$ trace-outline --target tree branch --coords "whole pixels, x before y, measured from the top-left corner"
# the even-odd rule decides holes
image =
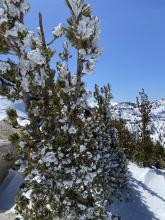
[[[56,39],[55,38],[51,40],[47,45],[48,46],[49,46],[54,43]]]
[[[10,86],[15,87],[15,84],[12,82],[8,80],[1,76],[0,77],[0,81],[6,85],[6,86]]]
[[[76,74],[77,78],[77,82],[75,94],[75,103],[77,100],[80,92],[81,80],[82,76],[84,75],[83,72],[83,66],[84,60],[80,60],[79,58],[79,54],[77,52],[77,73]]]
[[[39,15],[39,26],[40,28],[42,41],[44,46],[46,46],[46,43],[44,31],[42,18],[42,14],[40,12]]]

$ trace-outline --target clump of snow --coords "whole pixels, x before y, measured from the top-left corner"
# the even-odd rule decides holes
[[[23,41],[25,49],[27,47],[31,47],[34,40],[34,32],[30,31],[29,30],[25,37]]]
[[[3,74],[4,73],[11,69],[10,64],[6,62],[0,61],[0,70]]]
[[[84,58],[87,54],[85,50],[86,49],[80,49],[79,52],[79,56],[82,58]]]
[[[28,52],[27,56],[30,61],[35,63],[39,65],[45,64],[46,61],[44,56],[42,55],[40,50],[37,48],[34,50],[30,50],[32,51]]]
[[[3,23],[8,21],[7,14],[6,14],[4,9],[2,7],[1,9],[1,4],[0,7],[0,25],[3,24]]]
[[[82,40],[88,39],[95,34],[97,30],[96,28],[98,25],[98,17],[91,17],[93,18],[82,16],[81,20],[79,22],[77,30],[77,38],[79,38],[84,39]]]
[[[56,156],[53,152],[49,152],[44,156],[43,160],[46,164],[46,165],[50,166],[50,163],[54,163],[54,164],[58,165],[59,163]],[[42,161],[41,162],[42,164]]]
[[[84,152],[86,150],[86,146],[84,145],[80,145],[80,152]]]
[[[80,13],[82,10],[84,4],[84,0],[68,0],[69,3],[76,18],[77,17],[78,17]]]
[[[92,73],[94,71],[95,67],[95,61],[93,59],[89,59],[89,61],[85,62],[84,61],[83,68],[83,73]]]
[[[30,6],[30,4],[25,0],[22,2],[21,1],[20,7],[20,11],[24,14],[29,10]]]
[[[71,134],[75,134],[77,132],[76,128],[72,126],[73,127],[70,127],[68,131],[70,135]]]
[[[19,33],[23,33],[24,31],[28,31],[27,30],[23,24],[16,21],[14,27],[9,30],[6,31],[5,36],[5,37],[12,36],[13,37],[17,37]]]
[[[64,29],[62,24],[60,23],[59,22],[58,26],[54,27],[53,32],[52,30],[52,35],[53,33],[54,37],[58,38],[62,36],[64,32]]]

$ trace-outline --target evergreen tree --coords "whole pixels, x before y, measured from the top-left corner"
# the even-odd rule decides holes
[[[124,153],[127,159],[137,163],[140,165],[148,166],[152,166],[154,167],[163,169],[165,166],[165,150],[160,141],[155,142],[151,137],[151,129],[150,125],[151,119],[151,110],[152,106],[147,96],[144,91],[143,89],[141,93],[140,91],[140,98],[137,98],[137,104],[139,112],[139,116],[140,120],[137,120],[135,123],[139,124],[139,132],[135,133],[131,133],[128,129],[123,119],[112,119],[112,127],[113,127],[117,130],[116,135],[117,143],[119,147]]]
[[[112,122],[113,127],[117,129],[117,136],[118,144],[121,149],[124,153],[127,159],[133,161],[135,161],[136,153],[137,155],[137,142],[136,135],[130,132],[126,126],[125,121],[121,119],[117,120],[118,119],[113,119]]]
[[[95,98],[94,117],[94,123],[96,139],[99,147],[98,151],[99,151],[98,155],[101,155],[99,167],[103,170],[100,174],[102,181],[103,186],[108,200],[110,204],[117,199],[121,198],[122,193],[126,191],[127,187],[127,164],[126,159],[122,151],[119,147],[117,142],[117,138],[115,130],[112,125],[112,119],[110,110],[111,98],[112,98],[110,86],[109,84],[100,89],[96,84],[94,96]]]
[[[153,143],[153,148],[152,153],[153,151],[152,156],[153,166],[154,166],[159,169],[164,169],[165,167],[165,150],[163,146],[162,146],[160,142],[157,141],[154,145]]]
[[[24,176],[25,181],[18,196],[16,201],[17,219],[33,220],[50,219],[83,220],[102,219],[106,216],[105,207],[107,196],[104,190],[101,172],[104,167],[104,179],[110,178],[106,172],[106,166],[105,161],[100,163],[100,146],[95,137],[100,132],[94,134],[89,125],[93,120],[90,114],[87,114],[87,102],[88,94],[85,88],[85,84],[82,80],[83,76],[93,71],[95,67],[95,63],[101,52],[97,45],[99,33],[99,21],[97,17],[92,16],[90,6],[84,3],[84,0],[66,0],[66,3],[70,10],[71,15],[66,26],[60,24],[54,28],[52,41],[47,44],[42,21],[42,15],[39,13],[39,26],[37,35],[27,29],[24,23],[24,18],[30,7],[26,0],[2,0],[2,7],[0,10],[0,40],[2,44],[0,48],[0,53],[16,56],[16,59],[0,60],[0,81],[1,93],[12,100],[19,99],[23,100],[29,120],[29,124],[20,129],[21,133],[12,135],[10,139],[15,148],[17,161],[15,161],[20,173]],[[57,77],[50,66],[51,59],[54,57],[55,50],[52,48],[54,41],[63,36],[67,39],[63,46],[64,50],[59,55],[60,59],[56,66]],[[75,75],[69,71],[68,64],[71,57],[69,50],[69,46],[73,46],[76,50],[77,54],[77,69]],[[119,154],[121,165],[115,164],[113,173],[119,169],[121,181],[119,179],[120,187],[124,181],[125,173],[121,174],[126,167],[122,154]],[[7,113],[13,125],[18,127],[15,112],[11,110]],[[107,134],[107,141],[105,136],[103,142],[108,145],[108,140],[112,141],[112,138]],[[106,129],[110,126],[102,124]],[[111,162],[116,161],[113,157]]]
[[[139,113],[140,118],[139,125],[139,134],[140,132],[139,141],[139,150],[138,159],[143,161],[143,165],[145,166],[149,166],[151,164],[151,160],[150,160],[152,153],[152,141],[150,137],[150,130],[151,114],[152,105],[149,100],[147,95],[144,90],[143,88],[142,91],[138,94],[140,95],[139,99],[137,96],[137,105]]]

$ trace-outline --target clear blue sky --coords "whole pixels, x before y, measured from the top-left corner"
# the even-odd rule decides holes
[[[100,45],[104,48],[104,52],[97,65],[97,67],[94,75],[88,77],[87,82],[88,88],[92,89],[95,83],[102,85],[108,82],[111,84],[114,97],[116,101],[134,101],[139,91],[143,86],[151,99],[165,98],[165,0],[87,0],[87,2],[91,4],[93,9],[93,13],[99,17],[101,22],[101,28]],[[37,12],[39,11],[43,12],[45,30],[47,34],[47,38],[49,41],[51,29],[60,22],[65,23],[65,20],[68,16],[68,10],[65,5],[63,0],[53,0],[49,1],[43,0],[38,1],[34,0],[30,0],[32,9],[27,18],[27,23],[30,28],[34,30],[38,26],[37,21]]]

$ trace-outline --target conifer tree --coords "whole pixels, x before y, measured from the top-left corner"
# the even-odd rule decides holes
[[[165,150],[163,146],[162,146],[160,142],[157,141],[154,145],[153,148],[152,161],[153,159],[153,166],[154,166],[159,169],[164,169],[165,167]]]
[[[127,186],[127,164],[126,159],[123,153],[119,147],[115,130],[112,125],[112,120],[110,108],[111,100],[112,96],[110,86],[109,84],[100,89],[96,84],[95,88],[94,97],[95,97],[94,118],[94,122],[96,138],[99,147],[98,151],[100,156],[101,154],[100,160],[100,164],[99,166],[103,171],[100,173],[105,193],[110,204],[117,199],[121,198],[122,192],[126,192]]]
[[[135,134],[131,133],[126,126],[126,124],[123,119],[116,120],[118,119],[113,119],[112,122],[113,127],[117,129],[117,136],[118,144],[119,146],[126,156],[127,159],[133,161],[135,161],[135,157],[137,153],[137,140]]]
[[[66,3],[70,10],[71,14],[66,25],[60,24],[52,31],[53,37],[51,41],[47,43],[42,20],[42,16],[39,12],[39,22],[38,35],[28,29],[25,25],[24,18],[30,7],[26,0],[2,0],[2,6],[0,9],[0,43],[1,41],[0,53],[11,55],[10,59],[0,61],[0,92],[11,100],[22,99],[24,103],[29,121],[19,134],[14,134],[10,139],[15,148],[17,161],[16,162],[19,171],[24,177],[25,181],[18,196],[16,201],[17,219],[39,220],[44,219],[88,220],[97,219],[104,219],[106,214],[105,207],[107,198],[100,175],[100,153],[98,143],[89,125],[92,120],[91,114],[87,114],[87,99],[88,97],[82,77],[94,70],[96,61],[101,53],[101,49],[97,47],[97,42],[99,35],[99,22],[98,18],[92,15],[90,6],[84,3],[84,0],[66,0]],[[54,55],[55,51],[52,43],[62,36],[67,38],[63,45],[63,52],[58,55],[60,59],[56,66],[57,77],[50,66],[50,62]],[[74,74],[69,71],[68,63],[71,56],[69,49],[70,45],[76,49],[77,57],[77,68]],[[11,110],[7,112],[11,121],[16,126],[18,126],[15,112]],[[105,170],[103,175],[108,177]],[[17,58],[12,59],[13,56]]]
[[[162,170],[165,166],[165,150],[160,141],[154,142],[156,141],[151,138],[151,128],[150,124],[151,120],[151,110],[152,106],[149,100],[148,101],[148,97],[145,93],[143,89],[141,93],[140,91],[140,98],[137,98],[137,106],[139,111],[139,115],[140,121],[139,118],[136,122],[139,126],[137,133],[131,133],[126,126],[126,125],[123,119],[113,119],[112,122],[112,126],[117,129],[117,139],[119,147],[121,148],[126,156],[127,159],[137,163],[140,165],[147,166],[152,166],[158,168],[162,168]]]
[[[139,99],[137,96],[137,105],[139,113],[140,118],[139,125],[139,134],[140,132],[139,141],[140,139],[139,146],[139,152],[140,152],[138,156],[140,157],[139,159],[143,161],[143,165],[145,166],[149,166],[151,163],[150,159],[152,154],[152,141],[150,137],[150,130],[151,114],[152,105],[148,98],[147,94],[145,92],[143,88],[142,91],[138,94],[140,95]]]

